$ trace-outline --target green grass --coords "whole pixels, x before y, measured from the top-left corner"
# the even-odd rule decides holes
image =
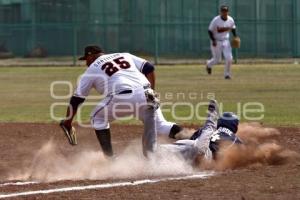
[[[170,106],[163,106],[163,109],[169,109],[177,102],[189,102],[195,105],[200,102],[207,102],[207,98],[209,94],[214,94],[217,100],[223,104],[224,111],[231,111],[238,112],[238,104],[243,105],[249,102],[258,102],[263,104],[265,109],[264,116],[261,122],[272,125],[280,125],[297,126],[300,122],[300,106],[299,102],[300,98],[300,65],[278,65],[237,65],[233,66],[233,79],[229,81],[223,79],[223,66],[217,66],[213,70],[213,76],[207,76],[203,67],[189,65],[161,66],[157,66],[157,90],[160,94],[162,103],[169,102]],[[53,81],[71,81],[74,87],[78,76],[86,69],[83,67],[0,67],[0,89],[1,93],[0,104],[0,122],[53,122],[50,116],[50,105],[57,102],[68,102],[68,99],[56,100],[50,97],[50,86]],[[190,110],[185,106],[177,106],[175,114],[180,117],[185,117],[190,114]],[[66,95],[68,92],[68,87],[55,87],[55,95]],[[83,109],[83,120],[88,121],[89,116],[92,106],[85,106]],[[55,115],[59,117],[64,115],[65,107],[62,106],[55,109]],[[191,120],[180,120],[177,122],[192,123],[199,123],[194,114]],[[173,120],[171,113],[165,112],[166,119]],[[204,113],[206,107],[202,106],[198,113]],[[247,121],[242,115],[241,121]],[[99,100],[89,100],[89,102],[96,102]],[[255,117],[260,114],[251,114]],[[134,120],[129,123],[136,123]]]

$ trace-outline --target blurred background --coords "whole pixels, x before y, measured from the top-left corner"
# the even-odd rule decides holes
[[[225,4],[230,6],[230,13],[236,21],[238,34],[240,35],[242,42],[241,48],[235,52],[235,56],[241,58],[291,58],[300,57],[300,41],[299,37],[300,31],[300,0],[199,0],[0,0],[0,57],[4,58],[15,57],[62,57],[66,56],[76,64],[76,57],[82,53],[85,46],[89,44],[99,44],[108,52],[129,52],[151,58],[157,62],[163,58],[189,58],[194,59],[210,57],[209,41],[207,30],[210,22],[218,13],[220,5]]]

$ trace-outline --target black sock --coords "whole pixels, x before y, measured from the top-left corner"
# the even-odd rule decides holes
[[[169,137],[175,139],[175,135],[181,131],[182,129],[182,127],[178,126],[180,125],[174,124],[171,129],[169,135]]]
[[[105,129],[101,130],[95,130],[96,135],[98,139],[100,145],[103,151],[103,152],[105,155],[110,157],[113,156],[113,151],[111,142],[111,138],[110,129]]]

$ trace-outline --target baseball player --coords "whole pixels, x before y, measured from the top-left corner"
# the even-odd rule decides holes
[[[208,107],[208,114],[206,122],[204,126],[200,128],[194,133],[190,139],[184,140],[177,140],[174,144],[160,145],[165,149],[169,151],[182,154],[185,159],[193,161],[199,154],[204,156],[205,159],[210,160],[215,158],[218,151],[221,143],[225,141],[229,142],[233,144],[240,144],[243,142],[235,135],[238,129],[239,119],[234,113],[228,112],[223,113],[222,116],[219,117],[217,102],[215,100],[211,100]]]
[[[223,54],[225,61],[224,75],[225,79],[231,79],[231,74],[232,54],[232,50],[231,45],[229,39],[229,32],[231,31],[234,37],[237,37],[236,30],[236,26],[234,21],[232,17],[228,15],[229,11],[229,7],[227,6],[221,6],[220,9],[220,15],[216,16],[211,22],[208,29],[208,33],[211,41],[211,47],[212,57],[211,59],[207,61],[206,68],[208,74],[210,75],[212,72],[212,67],[220,62]]]
[[[118,118],[131,115],[135,116],[144,122],[143,147],[143,151],[144,155],[155,150],[156,142],[156,131],[161,134],[169,134],[173,139],[177,133],[181,131],[181,127],[165,120],[159,107],[158,99],[156,97],[153,90],[155,87],[155,79],[154,66],[145,60],[128,53],[121,53],[105,54],[99,46],[87,46],[85,49],[85,55],[78,60],[85,60],[88,67],[85,72],[81,77],[74,93],[70,100],[70,104],[67,110],[66,119],[61,121],[60,125],[63,129],[71,144],[77,144],[76,135],[72,126],[72,121],[77,111],[79,105],[82,104],[92,88],[96,89],[97,92],[106,96],[95,108],[91,114],[91,122],[96,134],[98,140],[103,151],[106,156],[113,156],[113,151],[111,142],[110,123]]]

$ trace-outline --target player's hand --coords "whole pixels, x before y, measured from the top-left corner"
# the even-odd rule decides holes
[[[145,90],[145,94],[147,101],[151,108],[154,108],[155,110],[158,109],[159,105],[160,107],[160,102],[159,98],[157,94],[154,90],[149,88],[150,89]]]
[[[214,40],[213,39],[212,44],[215,48],[217,46],[217,42],[218,41]]]
[[[71,145],[75,145],[77,144],[77,140],[76,131],[74,127],[72,127],[72,121],[70,120],[62,120],[59,124],[68,140]]]

